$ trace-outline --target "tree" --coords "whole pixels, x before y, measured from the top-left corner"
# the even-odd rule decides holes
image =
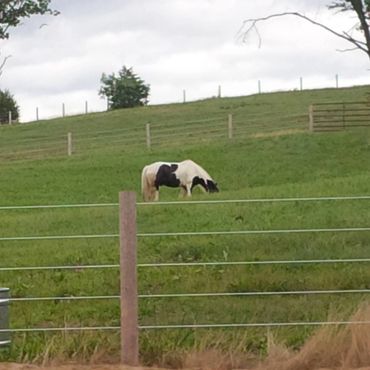
[[[101,81],[102,85],[99,91],[99,95],[108,99],[108,108],[111,109],[127,108],[146,105],[148,102],[148,98],[150,89],[150,85],[146,85],[143,80],[134,73],[132,67],[130,68],[123,66],[119,72],[117,77],[114,73],[110,75],[102,74]]]
[[[5,91],[0,90],[0,123],[7,123],[9,119],[9,113],[10,111],[12,116],[12,120],[18,120],[19,116],[19,108],[14,98],[8,90],[3,90]]]
[[[30,17],[33,15],[41,15],[45,14],[58,15],[59,12],[50,8],[50,4],[51,0],[0,0],[0,40],[9,39],[9,28],[18,26],[22,19]],[[7,60],[10,56],[6,56],[0,64],[0,74]]]
[[[336,0],[328,5],[328,9],[337,9],[340,11],[350,11],[355,12],[359,22],[353,26],[352,31],[360,31],[363,35],[363,40],[359,39],[351,33],[344,31],[337,31],[298,12],[288,12],[273,14],[265,17],[248,19],[244,21],[241,29],[241,33],[244,41],[246,40],[246,36],[254,29],[260,37],[256,27],[257,23],[278,17],[289,16],[293,16],[298,17],[324,29],[325,30],[351,43],[354,47],[344,51],[355,50],[360,50],[366,53],[370,60],[370,0]]]

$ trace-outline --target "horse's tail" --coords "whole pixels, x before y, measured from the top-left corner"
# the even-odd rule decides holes
[[[154,199],[154,192],[153,185],[150,180],[150,177],[147,172],[148,172],[148,166],[145,166],[142,171],[141,182],[141,187],[143,199],[145,201],[153,201]]]

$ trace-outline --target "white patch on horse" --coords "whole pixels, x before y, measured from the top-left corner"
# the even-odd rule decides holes
[[[142,171],[142,190],[144,201],[155,201],[159,200],[159,186],[180,187],[181,191],[184,195],[191,196],[193,188],[198,185],[206,192],[218,192],[219,190],[217,184],[203,168],[191,160],[187,160],[180,162],[156,162],[144,167]]]

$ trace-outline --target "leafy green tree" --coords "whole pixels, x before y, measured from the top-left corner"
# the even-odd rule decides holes
[[[18,120],[19,116],[19,108],[14,98],[11,93],[7,90],[2,91],[1,89],[0,91],[0,123],[7,123],[9,119],[9,112],[11,112],[12,116],[12,120]]]
[[[30,17],[33,15],[41,15],[45,14],[58,15],[59,12],[50,8],[50,4],[51,0],[0,0],[0,40],[9,39],[9,28],[18,26],[22,19]],[[5,64],[7,60],[10,56],[5,56],[2,60],[0,64],[0,75]]]
[[[257,29],[257,23],[278,17],[289,16],[293,16],[298,17],[324,29],[338,37],[343,39],[351,43],[353,47],[342,51],[360,50],[366,53],[370,59],[370,0],[333,0],[328,6],[329,9],[335,9],[344,12],[355,12],[357,19],[356,23],[352,29],[362,32],[363,39],[356,37],[353,32],[341,31],[336,30],[305,15],[298,12],[286,12],[268,15],[269,16],[244,20],[244,22],[240,32],[244,41],[245,41],[248,34],[254,29],[257,33],[258,37],[260,37]]]
[[[143,106],[147,104],[150,90],[150,85],[145,84],[145,82],[133,72],[133,68],[128,68],[125,66],[119,71],[117,77],[114,73],[109,75],[103,73],[101,79],[102,86],[99,91],[99,95],[108,99],[108,108],[111,109],[128,108],[132,107]]]

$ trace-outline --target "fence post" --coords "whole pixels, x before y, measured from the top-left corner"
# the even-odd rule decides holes
[[[300,91],[304,90],[303,89],[303,79],[304,78],[300,77]]]
[[[65,105],[66,104],[62,103],[62,117],[65,117]]]
[[[218,88],[218,98],[221,98],[221,85],[219,85]]]
[[[85,101],[85,114],[88,114],[88,101]]]
[[[314,130],[314,123],[313,108],[313,104],[310,104],[309,107],[309,131],[313,132]]]
[[[339,86],[339,77],[337,73],[335,76],[336,84],[336,88],[340,87]]]
[[[233,121],[232,114],[228,114],[228,138],[231,139],[232,139],[233,135]]]
[[[151,138],[150,123],[147,123],[146,126],[146,141],[147,149],[151,150]]]
[[[9,121],[9,125],[12,125],[12,113],[10,110],[8,116]]]
[[[36,107],[36,121],[40,120],[39,119],[39,109],[40,108]]]
[[[187,102],[186,101],[186,90],[183,90],[183,103]]]
[[[119,193],[120,210],[120,290],[121,296],[120,300],[121,308],[121,362],[126,365],[133,366],[137,366],[139,362],[138,320],[138,306],[137,283],[136,232],[136,195],[134,191],[128,192],[127,191]]]
[[[71,156],[72,154],[72,133],[70,132],[68,132],[67,139],[67,150],[68,156]]]
[[[261,82],[262,81],[258,80],[258,93],[261,94]]]

